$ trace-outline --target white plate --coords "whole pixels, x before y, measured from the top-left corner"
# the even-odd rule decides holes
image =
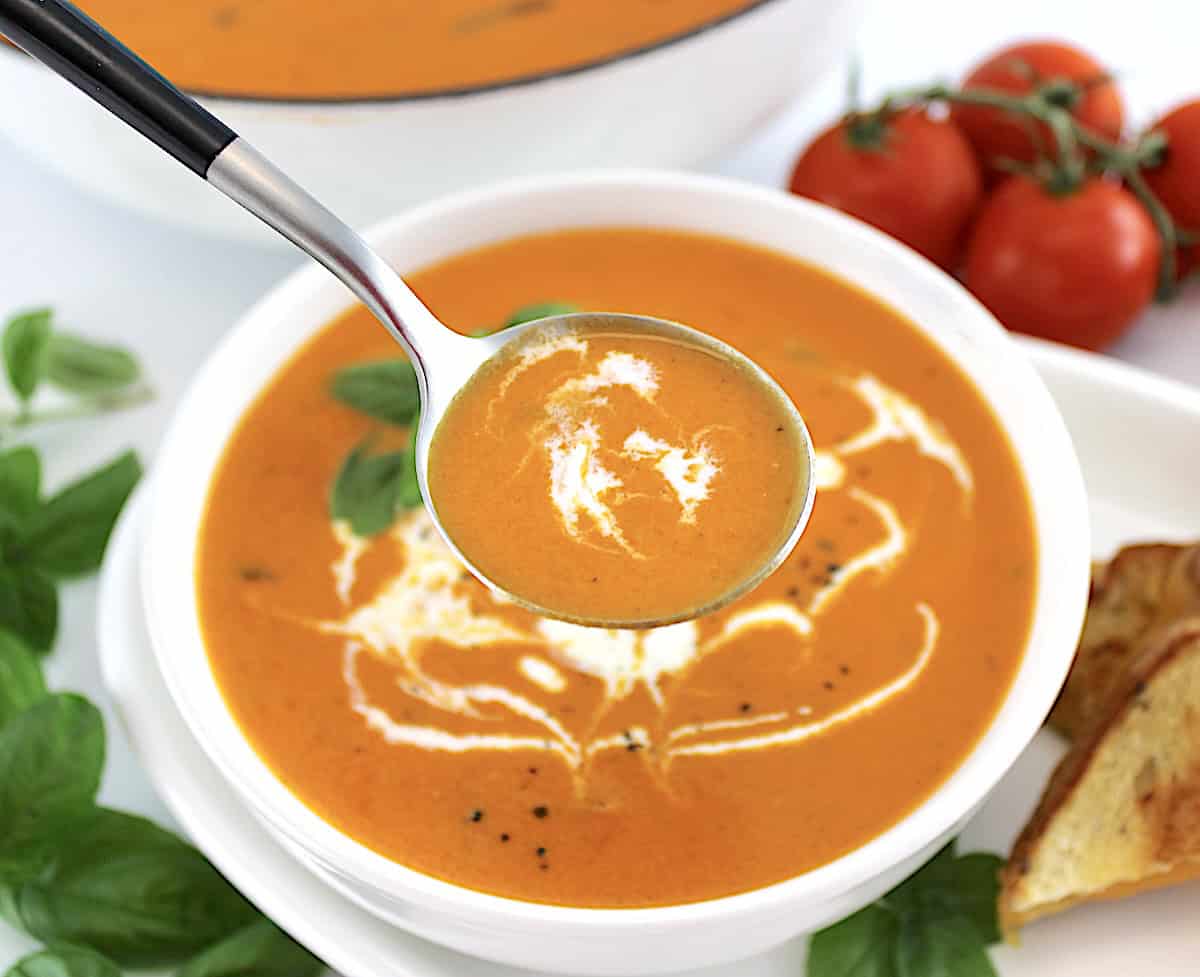
[[[244,808],[195,743],[169,699],[145,634],[137,573],[139,505],[132,503],[115,532],[100,587],[99,642],[105,680],[120,710],[140,759],[177,819],[201,849],[259,907],[347,977],[511,977],[532,972],[494,965],[448,951],[383,923],[339,896],[281,849]],[[1200,538],[1200,455],[1187,449],[1200,433],[1200,393],[1095,356],[1030,341],[1027,348],[1060,407],[1076,443],[1088,487],[1097,556],[1129,540]],[[994,957],[1003,977],[1194,977],[1200,970],[1200,883],[1072,912],[1027,929],[1021,949],[999,948]],[[1034,803],[1062,747],[1051,733],[1041,733],[965,832],[963,847],[1005,851]],[[753,959],[693,973],[707,977],[799,977],[803,972],[803,940]]]

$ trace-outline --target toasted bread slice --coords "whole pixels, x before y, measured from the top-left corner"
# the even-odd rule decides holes
[[[1166,627],[1136,658],[1106,705],[1078,735],[1069,753],[1058,766],[1033,817],[1019,837],[1002,873],[999,912],[1002,926],[1010,935],[1027,922],[1087,901],[1116,897],[1200,877],[1200,616]]]
[[[1185,617],[1200,616],[1200,545],[1147,544],[1123,548],[1108,564],[1097,564],[1093,570],[1088,612],[1077,655],[1066,685],[1049,719],[1052,726],[1069,737],[1075,737],[1098,713],[1135,664],[1135,658],[1154,633]]]

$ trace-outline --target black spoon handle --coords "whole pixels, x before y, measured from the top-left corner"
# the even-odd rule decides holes
[[[0,32],[202,177],[218,154],[236,138],[236,134],[118,41],[74,5],[63,0],[0,0]]]
[[[229,197],[326,266],[381,320],[418,366],[423,404],[429,402],[423,364],[429,349],[461,343],[461,339],[441,324],[379,255],[355,232],[237,134],[186,95],[67,0],[0,0],[0,32]]]

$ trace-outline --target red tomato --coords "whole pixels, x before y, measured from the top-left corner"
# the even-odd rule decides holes
[[[1066,44],[1046,41],[1022,43],[1001,50],[972,70],[963,83],[963,89],[987,87],[1022,95],[1050,81],[1072,81],[1087,87],[1072,111],[1078,120],[1097,134],[1112,140],[1120,138],[1124,116],[1122,100],[1116,85],[1109,81],[1099,81],[1106,76],[1106,69],[1084,52]],[[1035,159],[1036,149],[1028,121],[998,109],[976,106],[954,105],[951,116],[964,132],[982,161],[996,174],[991,162],[998,158],[1006,158],[1028,163]],[[1055,145],[1053,134],[1044,124],[1038,123],[1035,130],[1047,153],[1052,155]]]
[[[1143,171],[1147,182],[1181,229],[1200,234],[1200,99],[1179,106],[1151,128],[1165,134],[1169,142],[1162,165]],[[1200,245],[1180,250],[1179,273],[1181,278],[1195,267],[1200,257]]]
[[[982,197],[982,181],[979,166],[961,132],[950,121],[932,119],[923,111],[909,109],[890,118],[876,141],[857,133],[852,122],[844,120],[819,135],[796,162],[789,183],[792,192],[833,206],[892,235],[945,268],[957,263],[966,227]]]
[[[966,284],[1009,329],[1086,348],[1100,349],[1121,334],[1153,299],[1157,281],[1162,244],[1149,217],[1134,196],[1117,183],[1099,178],[1089,179],[1077,192],[1054,196],[1030,178],[1015,175],[999,186],[983,207],[967,247]]]

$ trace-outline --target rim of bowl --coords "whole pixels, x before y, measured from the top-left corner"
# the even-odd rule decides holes
[[[427,91],[350,96],[300,96],[260,95],[238,92],[216,92],[200,88],[183,89],[187,94],[214,103],[283,106],[346,106],[414,103],[442,99],[456,99],[529,86],[542,82],[581,74],[660,51],[722,27],[762,8],[786,0],[752,0],[748,5],[657,40],[620,50],[579,63],[480,84],[453,86]],[[26,57],[20,49],[0,43],[0,52]]]
[[[819,265],[903,313],[973,381],[1009,439],[1029,492],[1037,546],[1037,579],[1033,618],[1020,667],[996,714],[970,752],[938,788],[890,827],[849,852],[808,872],[758,889],[702,901],[647,908],[564,907],[489,894],[427,875],[373,851],[325,821],[288,790],[252,748],[221,695],[200,634],[193,574],[196,540],[210,481],[230,433],[262,388],[294,352],[351,301],[325,270],[312,264],[293,273],[246,313],[209,356],[177,409],[155,466],[141,574],[149,633],[172,698],[191,731],[222,774],[270,826],[343,875],[394,899],[420,900],[427,908],[504,918],[506,922],[619,929],[625,926],[692,924],[710,919],[788,910],[791,904],[840,896],[945,838],[986,797],[1042,725],[1065,679],[1083,622],[1090,575],[1090,533],[1082,474],[1065,424],[1039,376],[1000,324],[955,280],[906,247],[871,227],[824,206],[766,188],[710,176],[635,170],[607,170],[558,177],[522,179],[437,200],[378,225],[366,235],[373,245],[424,247],[438,256],[452,255],[521,233],[575,227],[632,226],[713,233]],[[241,390],[228,384],[238,367],[259,371],[261,379]],[[186,465],[208,441],[211,456],[201,472],[186,476]],[[902,291],[939,323],[930,327],[907,313]],[[281,323],[304,320],[284,342],[270,341]],[[855,268],[833,268],[821,258],[840,250]],[[553,212],[539,219],[529,217],[539,204]],[[740,218],[713,218],[724,207]]]

